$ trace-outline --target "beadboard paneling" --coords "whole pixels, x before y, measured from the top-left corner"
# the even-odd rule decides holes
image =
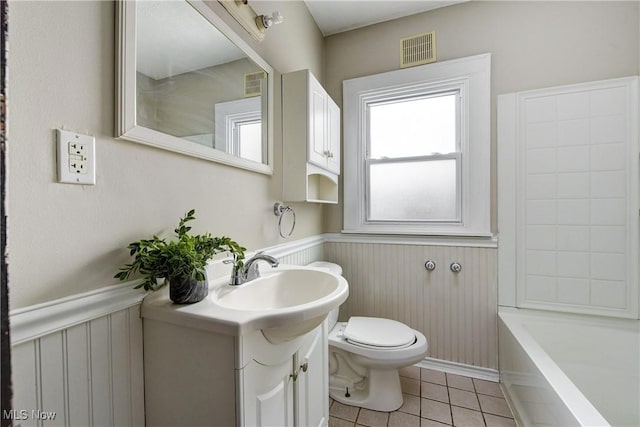
[[[142,322],[139,316],[139,302],[142,295],[131,293],[128,286],[80,295],[12,313],[12,323],[17,332],[12,351],[15,409],[56,411],[56,419],[42,423],[32,419],[19,420],[20,426],[55,425],[109,426],[144,426],[144,412],[142,341]],[[342,316],[359,315],[380,316],[399,320],[424,333],[429,341],[431,358],[492,369],[497,368],[496,309],[496,248],[449,246],[430,246],[422,244],[399,244],[376,241],[369,242],[327,241],[323,235],[264,249],[287,264],[305,265],[313,261],[326,260],[341,264],[350,286],[350,297],[342,308]],[[423,262],[431,258],[439,265],[434,272],[426,272]],[[457,276],[449,270],[449,263],[459,261],[464,268]]]
[[[324,252],[322,243],[314,246],[280,257],[280,262],[284,264],[302,265],[306,265],[314,261],[324,260]]]
[[[261,250],[279,259],[282,264],[301,265],[305,265],[314,261],[323,260],[324,250],[325,235],[318,235],[305,238],[262,249]]]
[[[15,345],[12,349],[12,361],[14,392],[13,408],[17,410],[25,410],[30,415],[19,421],[21,426],[57,425],[110,426],[144,426],[142,338],[142,326],[138,305]],[[30,417],[32,409],[56,413],[55,419],[42,422]]]
[[[21,427],[46,425],[89,426],[145,426],[144,399],[142,320],[139,315],[139,305],[144,293],[132,290],[132,282],[13,311],[11,315],[13,347],[12,354],[14,393],[13,408],[18,411],[25,409],[27,416],[17,411],[15,415],[24,419],[16,420]],[[317,236],[264,249],[287,264],[304,265],[324,258],[323,237]],[[31,417],[33,409],[56,413],[55,419],[42,422]]]
[[[325,247],[326,260],[341,264],[350,286],[350,294],[347,301],[341,308],[341,318],[346,319],[351,316],[371,316],[391,318],[400,321],[425,334],[429,343],[428,357],[464,364],[493,369],[497,369],[497,256],[495,248],[335,242],[326,242]],[[431,273],[424,268],[425,260],[434,260],[438,266]],[[449,269],[450,263],[458,261],[462,266],[462,271],[456,274]]]

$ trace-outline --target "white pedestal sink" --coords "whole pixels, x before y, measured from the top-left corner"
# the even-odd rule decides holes
[[[340,277],[330,274],[325,271],[318,271],[307,268],[289,268],[279,270],[269,271],[259,278],[245,284],[236,286],[218,286],[211,294],[212,302],[219,306],[238,311],[250,311],[261,312],[265,316],[271,319],[271,323],[281,325],[262,328],[263,333],[269,342],[276,343],[287,341],[311,331],[323,321],[331,310],[336,307],[336,301],[344,301],[341,296],[346,295],[346,281]],[[306,318],[313,312],[315,317],[303,319],[299,316],[304,313]]]
[[[202,301],[194,304],[184,305],[174,304],[169,300],[167,290],[160,290],[146,297],[142,307],[142,317],[220,333],[237,336],[260,330],[270,342],[277,343],[290,340],[312,330],[324,320],[330,311],[344,302],[348,295],[348,284],[344,278],[322,269],[289,265],[281,265],[276,268],[268,268],[263,271],[262,276],[244,284],[235,286],[229,285],[229,277],[223,277],[210,281],[209,295]]]
[[[174,304],[170,301],[167,288],[148,294],[142,305],[144,333],[145,408],[147,425],[197,427],[204,425],[223,426],[328,425],[328,407],[328,313],[345,301],[348,295],[348,284],[344,278],[321,269],[282,265],[274,269],[265,265],[261,277],[237,286],[229,286],[230,270],[218,273],[219,279],[211,279],[214,268],[209,269],[209,295],[200,302],[186,305]]]

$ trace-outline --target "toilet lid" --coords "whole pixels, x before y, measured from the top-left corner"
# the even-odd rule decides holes
[[[343,337],[354,344],[370,347],[380,347],[391,348],[406,347],[412,345],[416,339],[413,330],[403,323],[388,319],[365,317],[351,317],[348,322],[343,332]]]

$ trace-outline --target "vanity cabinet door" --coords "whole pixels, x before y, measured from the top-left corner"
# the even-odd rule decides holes
[[[242,409],[243,419],[241,423],[244,426],[279,426],[286,427],[293,426],[293,380],[291,376],[292,370],[292,362],[290,358],[284,363],[274,366],[263,365],[253,360],[240,372],[240,382],[242,389]]]
[[[327,321],[325,320],[319,327],[309,333],[298,353],[299,373],[296,381],[297,419],[296,425],[309,427],[328,426],[328,354]],[[304,369],[306,363],[306,372]]]

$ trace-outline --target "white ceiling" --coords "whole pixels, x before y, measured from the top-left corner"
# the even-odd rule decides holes
[[[326,36],[366,26],[447,6],[469,0],[452,0],[446,1],[428,0],[304,0],[309,10],[321,31]]]
[[[139,1],[137,5],[137,71],[155,79],[159,79],[232,61],[246,55],[218,31],[185,1]],[[442,7],[469,0],[304,0],[313,17],[324,35],[329,35]],[[260,6],[260,1],[254,1],[253,6]]]
[[[154,79],[160,79],[188,72],[229,62],[246,57],[244,53],[215,28],[202,16],[186,2],[168,1],[138,1],[137,6],[137,50],[137,71]]]

